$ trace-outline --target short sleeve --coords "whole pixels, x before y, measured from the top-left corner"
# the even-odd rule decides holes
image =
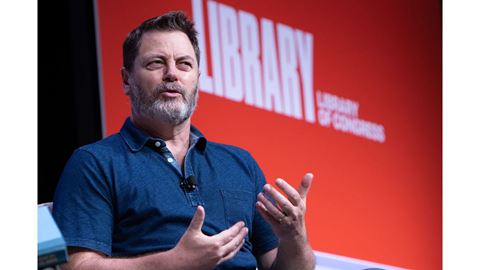
[[[254,256],[258,258],[258,257],[271,250],[278,247],[278,239],[274,233],[269,223],[264,219],[256,208],[255,209],[253,225],[253,238],[252,236],[253,252]],[[262,191],[263,187],[266,183],[265,177],[263,173],[254,159],[253,164],[254,175],[256,183],[256,195]]]
[[[113,214],[112,191],[111,184],[105,175],[105,170],[98,162],[94,155],[86,150],[77,149],[70,158],[65,167],[56,190],[53,203],[53,216],[68,246],[80,247],[90,249],[111,256],[112,248]]]

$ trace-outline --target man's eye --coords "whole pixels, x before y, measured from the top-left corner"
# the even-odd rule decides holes
[[[178,65],[179,69],[184,70],[190,70],[192,68],[192,64],[189,62],[180,62]]]
[[[163,66],[163,61],[159,60],[155,60],[157,61],[152,61],[147,64],[147,67],[150,68],[157,68]]]

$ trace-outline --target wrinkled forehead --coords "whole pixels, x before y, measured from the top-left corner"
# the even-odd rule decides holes
[[[180,31],[159,31],[153,30],[144,33],[141,38],[138,50],[138,56],[143,56],[147,54],[158,54],[160,53],[166,56],[187,56],[191,57],[195,60],[195,52],[193,46],[191,42],[186,34]]]

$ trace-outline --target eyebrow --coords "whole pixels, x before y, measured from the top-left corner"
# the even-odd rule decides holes
[[[162,54],[158,54],[157,53],[153,54],[148,54],[143,56],[142,58],[144,59],[159,58],[166,58],[166,56]]]
[[[184,55],[186,56],[181,56],[175,59],[176,61],[181,60],[189,60],[194,61],[194,58],[188,55]]]
[[[163,59],[168,58],[166,55],[162,54],[151,54],[149,55],[145,55],[143,58],[143,60],[149,60],[153,58],[159,58]],[[182,55],[184,56],[177,57],[175,60],[175,61],[182,60],[189,60],[193,61],[196,59],[189,55]]]

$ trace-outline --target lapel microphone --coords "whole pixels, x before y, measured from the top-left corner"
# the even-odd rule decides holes
[[[196,177],[193,175],[189,176],[185,179],[182,179],[180,182],[180,186],[185,190],[188,192],[190,192],[196,189],[197,181],[196,182]]]

